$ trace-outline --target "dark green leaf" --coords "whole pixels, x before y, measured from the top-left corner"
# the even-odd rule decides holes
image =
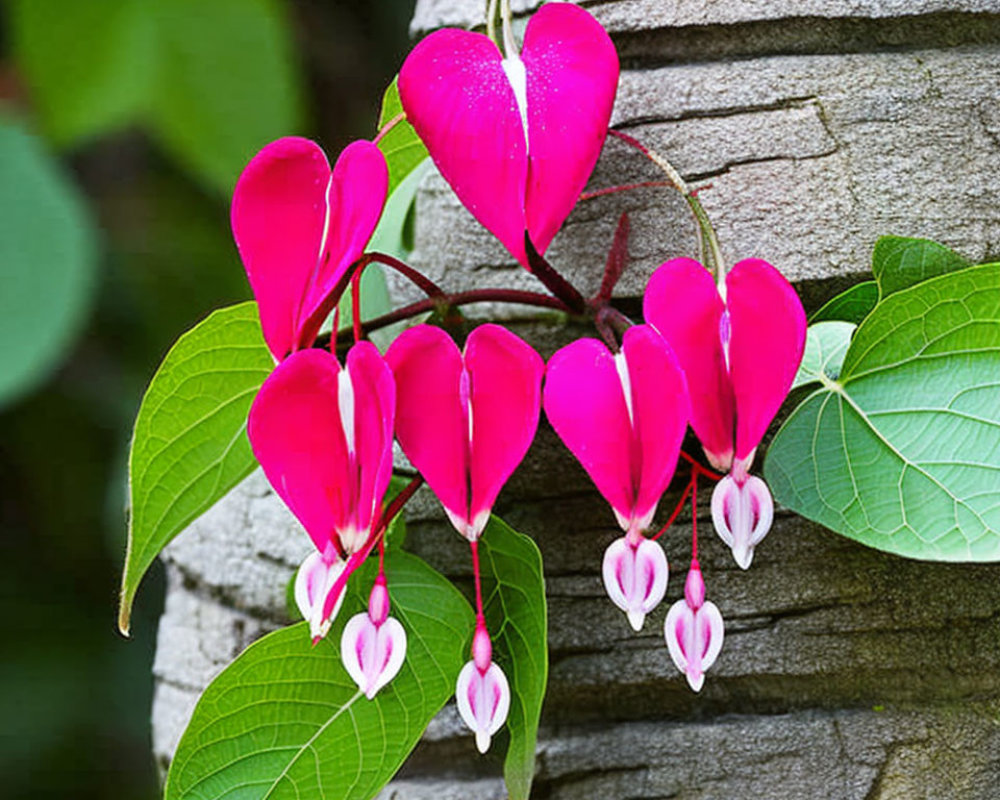
[[[856,325],[848,322],[829,321],[809,325],[803,358],[791,388],[794,389],[821,380],[821,376],[835,380],[839,375],[846,352]]]
[[[128,630],[132,601],[142,576],[165,545],[251,471],[256,464],[245,433],[248,410],[259,388],[275,365],[263,341],[255,302],[248,302],[216,311],[177,341],[160,366],[146,392],[137,417],[129,461],[130,515],[128,547],[122,581],[119,626],[124,633]]]
[[[453,693],[456,677],[467,655],[474,617],[467,602],[448,581],[416,557],[394,548],[385,558],[393,614],[407,631],[407,657],[400,672],[371,702],[365,698],[343,668],[340,657],[340,639],[345,622],[364,608],[377,565],[370,559],[350,581],[350,591],[329,635],[313,648],[305,622],[273,633],[252,645],[208,687],[197,706],[171,766],[165,790],[165,800],[205,800],[236,796],[243,800],[323,798],[363,800],[374,797],[399,768],[431,720]]]
[[[874,308],[878,301],[879,293],[878,284],[874,281],[864,281],[837,295],[811,315],[809,322],[814,323],[825,321],[844,321],[859,324]]]
[[[882,236],[877,242],[873,252],[872,269],[880,289],[880,299],[884,298],[900,290],[920,282],[971,265],[968,260],[940,244],[930,240],[890,236]]]
[[[547,635],[547,611],[541,555],[532,539],[513,530],[497,517],[493,515],[479,543],[485,616],[494,644],[494,658],[504,671],[510,683],[512,697],[507,723],[510,739],[503,769],[510,800],[528,800],[534,772],[537,731],[547,682],[548,666]]]
[[[392,195],[398,185],[428,156],[428,152],[409,121],[401,120],[379,140],[379,146],[385,156],[389,170],[389,194]],[[398,90],[398,75],[388,87],[384,95],[378,124],[379,130],[403,112]]]
[[[1000,561],[1000,291],[1000,263],[956,271],[912,285],[884,299],[857,330],[846,354],[839,381],[821,378],[822,387],[805,399],[783,425],[769,448],[764,471],[777,499],[794,511],[868,545],[909,557],[958,561]]]
[[[96,256],[93,228],[83,205],[72,184],[37,139],[15,125],[0,119],[0,271],[2,278],[0,294],[0,336],[5,344],[0,357],[0,404],[35,386],[68,356],[75,334],[85,319],[92,292]]]

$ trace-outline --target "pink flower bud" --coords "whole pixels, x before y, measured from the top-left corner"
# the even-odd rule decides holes
[[[767,486],[759,477],[747,476],[745,482],[741,484],[728,475],[716,484],[713,492],[711,506],[714,526],[720,537],[732,550],[735,561],[742,569],[748,569],[752,561],[754,549],[769,531],[773,518],[773,502]]]
[[[644,538],[636,545],[630,544],[626,536],[614,541],[606,550],[603,565],[603,577],[606,590],[611,600],[627,614],[628,619],[634,630],[641,630],[646,614],[658,605],[665,593],[668,579],[668,566],[666,557],[661,547],[656,542]]]
[[[324,617],[323,612],[325,602],[335,583],[346,567],[346,562],[339,559],[332,550],[326,556],[316,551],[306,557],[299,569],[295,580],[294,593],[296,603],[305,620],[309,621],[311,638],[316,642],[326,635],[342,603],[344,592],[341,588],[329,614]]]
[[[489,634],[483,622],[479,620],[475,631],[472,648],[473,661],[480,672],[486,672],[490,665],[492,660],[492,647]]]
[[[353,616],[345,626],[341,641],[341,656],[345,669],[369,700],[398,673],[404,661],[407,641],[405,630],[395,618],[385,616],[380,624],[374,623],[368,614],[362,612]]]
[[[379,573],[374,584],[370,595],[368,607],[368,614],[371,621],[376,627],[381,626],[388,616],[390,608],[390,602],[384,573]]]
[[[458,711],[467,725],[475,734],[476,744],[481,754],[488,750],[492,736],[501,728],[507,718],[510,702],[510,689],[505,675],[499,666],[494,663],[488,663],[486,670],[480,669],[476,661],[470,661],[465,664],[458,677],[456,689],[456,699]]]
[[[704,680],[704,672],[713,665],[722,647],[724,632],[724,625],[720,612],[714,603],[704,600],[705,588],[697,560],[692,562],[685,586],[685,599],[677,601],[670,609],[665,620],[664,633],[669,652],[676,666],[686,677],[691,688],[696,692],[700,691]]]

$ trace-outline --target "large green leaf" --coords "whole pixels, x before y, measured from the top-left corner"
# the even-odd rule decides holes
[[[873,310],[878,301],[879,295],[878,285],[875,281],[871,280],[857,284],[837,295],[812,314],[809,320],[811,324],[825,321],[843,321],[858,324]]]
[[[510,737],[504,768],[505,779],[511,800],[528,800],[534,772],[537,732],[548,676],[547,611],[541,555],[532,539],[515,531],[494,515],[479,542],[484,611],[494,644],[494,658],[508,677],[512,694],[507,726]]]
[[[378,144],[387,161],[389,172],[389,190],[390,196],[399,184],[428,156],[428,152],[411,124],[405,119],[396,123],[393,128],[384,134]],[[398,74],[393,80],[384,94],[378,125],[380,129],[403,112],[402,106],[398,90]]]
[[[74,187],[37,139],[9,121],[0,120],[0,296],[0,404],[33,387],[69,355],[75,334],[85,319],[92,291],[96,257],[93,226]]]
[[[257,391],[275,365],[262,337],[256,304],[248,302],[216,311],[183,336],[175,344],[161,364],[145,394],[136,421],[129,460],[130,508],[128,546],[122,580],[119,628],[128,631],[132,601],[141,578],[164,546],[252,470],[256,464],[245,433],[248,410]]]
[[[873,250],[872,269],[879,287],[881,299],[924,280],[970,266],[969,261],[946,247],[931,240],[891,236],[879,237]]]
[[[164,3],[145,0],[14,0],[11,14],[15,51],[38,104],[46,131],[58,143],[64,145],[139,123],[184,165],[215,188],[230,191],[240,170],[262,145],[298,129],[301,116],[298,73],[285,6],[277,0],[173,0]]]
[[[794,511],[868,545],[909,557],[946,560],[1000,561],[1000,263],[963,269],[921,282],[885,298],[856,331],[844,361],[838,382],[823,376],[821,388],[804,400],[783,425],[769,448],[764,471],[777,499]]]
[[[407,657],[398,675],[369,702],[342,668],[339,642],[345,622],[363,608],[377,568],[372,559],[350,580],[351,591],[328,636],[313,648],[305,622],[276,632],[253,644],[213,681],[201,698],[173,759],[165,790],[165,800],[317,798],[364,800],[374,797],[401,765],[431,720],[454,692],[455,679],[466,657],[474,618],[468,603],[449,582],[416,557],[393,547],[386,555],[386,569],[393,614],[407,630]]]
[[[839,375],[846,352],[856,325],[850,322],[828,321],[810,325],[807,331],[806,343],[802,360],[791,388],[793,389],[821,380],[821,375],[835,380]]]

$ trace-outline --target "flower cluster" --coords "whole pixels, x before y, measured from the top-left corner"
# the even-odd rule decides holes
[[[337,318],[329,350],[316,345],[322,325],[374,254],[364,254],[386,200],[389,172],[377,144],[358,140],[343,151],[332,169],[317,144],[288,137],[266,147],[250,162],[236,186],[231,212],[234,235],[260,310],[264,338],[277,364],[251,407],[247,434],[271,485],[305,528],[315,547],[297,572],[294,597],[316,643],[327,635],[343,600],[348,579],[377,547],[380,561],[367,609],[345,623],[340,644],[344,668],[370,700],[390,682],[405,661],[406,629],[391,613],[390,590],[382,563],[385,533],[393,516],[423,480],[436,495],[457,532],[469,543],[476,585],[476,623],[469,660],[457,677],[457,706],[483,752],[506,719],[512,692],[494,653],[483,610],[477,547],[499,493],[534,439],[542,407],[550,423],[608,501],[623,534],[604,553],[603,578],[608,594],[637,631],[666,594],[669,564],[655,534],[650,534],[659,501],[672,480],[689,423],[720,476],[693,461],[689,493],[694,506],[699,475],[719,479],[711,502],[715,527],[744,569],[770,525],[773,509],[767,486],[749,473],[756,448],[788,391],[802,354],[806,321],[796,294],[776,270],[761,260],[745,260],[716,276],[689,258],[669,260],[652,275],[644,297],[645,324],[633,325],[610,307],[610,286],[586,306],[605,337],[579,340],[556,352],[547,363],[525,342],[501,326],[486,323],[473,329],[460,347],[446,329],[425,323],[408,329],[382,354],[363,337],[355,307],[355,339],[342,364],[336,356]],[[618,57],[607,34],[588,12],[573,4],[546,4],[531,18],[519,53],[507,29],[504,52],[484,34],[444,29],[417,45],[400,70],[399,89],[405,112],[440,171],[470,212],[551,289],[546,304],[586,313],[542,255],[581,195],[606,139],[618,78]],[[706,595],[697,555],[695,512],[691,564],[683,597],[666,614],[665,635],[670,655],[696,692],[722,646],[723,617]],[[420,475],[387,508],[384,502],[392,472],[394,440]],[[621,324],[618,337],[600,321],[614,312]]]

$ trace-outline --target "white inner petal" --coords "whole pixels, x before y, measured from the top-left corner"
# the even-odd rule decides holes
[[[526,69],[522,60],[515,53],[504,58],[501,63],[504,71],[512,87],[520,115],[522,124],[526,147],[530,151],[529,147],[526,84]]]
[[[338,409],[348,451],[352,457],[355,453],[355,396],[348,368],[345,366],[338,374]]]
[[[620,350],[614,357],[616,367],[624,395],[630,425],[634,428],[633,404],[630,377],[627,363],[624,352]]]

